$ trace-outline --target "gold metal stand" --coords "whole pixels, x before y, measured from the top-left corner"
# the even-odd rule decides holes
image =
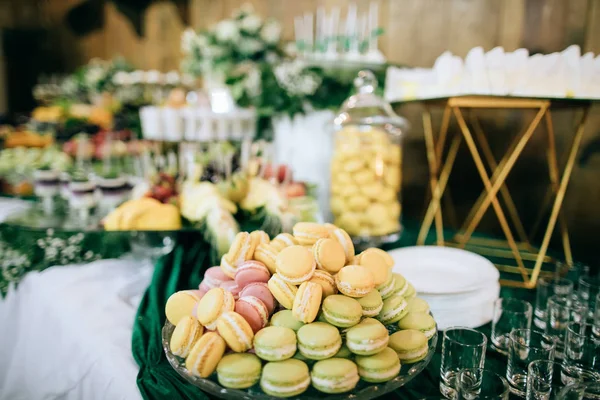
[[[463,248],[467,246],[475,252],[495,258],[511,260],[511,265],[498,263],[497,267],[503,272],[520,275],[520,279],[502,279],[501,284],[515,287],[534,288],[544,263],[552,261],[547,255],[548,248],[555,226],[559,223],[565,258],[569,265],[573,263],[567,227],[561,208],[582,138],[585,124],[591,103],[584,101],[557,101],[541,99],[477,96],[451,97],[442,103],[444,108],[437,143],[434,138],[430,108],[436,104],[426,102],[423,114],[423,125],[430,175],[431,200],[427,209],[417,240],[418,245],[424,245],[432,224],[435,220],[436,244]],[[527,144],[543,120],[548,136],[546,156],[549,170],[550,186],[531,235],[527,235],[511,195],[506,185],[506,179]],[[441,202],[461,143],[464,138],[485,189],[476,201],[462,227],[450,243],[444,240]],[[528,109],[537,111],[534,118],[523,132],[519,133],[514,139],[506,153],[499,162],[495,159],[480,123],[472,113],[473,109]],[[582,115],[576,127],[575,134],[562,176],[559,172],[551,110],[560,106],[583,110]],[[473,234],[491,204],[507,240],[497,240],[473,238]],[[552,207],[539,250],[533,247],[531,239],[541,225],[553,197]],[[444,162],[442,157],[448,135],[448,127],[453,114],[462,133],[453,136]],[[469,116],[474,136],[466,121],[464,114]],[[498,197],[498,193],[504,203],[508,219]],[[491,178],[485,165],[492,171]],[[510,230],[509,219],[515,231]],[[528,268],[526,263],[533,264],[533,268]]]

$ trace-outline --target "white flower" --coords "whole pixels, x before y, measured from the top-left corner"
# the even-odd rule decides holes
[[[128,73],[124,71],[119,71],[114,74],[114,75],[112,79],[113,83],[117,85],[128,85],[130,82],[130,78]]]
[[[137,70],[130,73],[130,79],[132,84],[138,84],[143,82],[144,78],[144,71],[140,70]]]
[[[76,80],[72,77],[70,76],[63,81],[61,85],[61,90],[67,95],[71,95],[76,93],[77,91],[77,84]]]
[[[240,53],[247,55],[252,55],[264,49],[264,43],[259,40],[251,38],[243,38],[239,40],[238,50],[239,48]]]
[[[216,37],[219,41],[226,42],[234,42],[238,40],[239,36],[239,32],[237,24],[232,20],[223,20],[216,25],[215,29],[215,33]]]
[[[270,44],[274,44],[278,42],[280,38],[281,32],[281,27],[277,21],[273,21],[273,20],[268,22],[262,27],[261,32],[261,38],[266,42]]]
[[[298,61],[279,64],[274,70],[275,76],[279,85],[291,95],[313,95],[322,82],[322,78],[318,75],[316,73],[304,70],[304,64]]]
[[[165,80],[167,84],[172,85],[177,85],[180,81],[180,77],[178,72],[174,70],[172,70],[165,75]]]
[[[225,53],[225,51],[222,47],[214,46],[209,46],[202,49],[202,55],[208,59],[213,59],[222,57]]]
[[[233,12],[232,15],[234,18],[238,18],[242,16],[243,15],[253,14],[254,12],[254,8],[252,4],[253,3],[246,2],[238,9]]]
[[[205,34],[199,34],[195,36],[195,41],[194,43],[196,47],[202,48],[209,45],[209,41]]]
[[[188,54],[192,52],[193,48],[198,36],[192,28],[187,28],[183,33],[181,39],[181,49],[183,53]]]
[[[145,73],[145,82],[149,84],[157,84],[162,82],[163,77],[159,70],[150,70]]]
[[[85,75],[85,82],[88,87],[96,87],[101,80],[105,78],[105,72],[103,68],[99,67],[93,67],[89,69]]]
[[[247,14],[242,20],[240,25],[242,30],[243,30],[249,33],[253,33],[257,32],[260,28],[262,24],[262,20],[259,15],[253,14]]]

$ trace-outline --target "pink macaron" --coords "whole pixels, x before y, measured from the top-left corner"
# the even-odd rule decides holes
[[[253,296],[258,298],[264,303],[268,310],[269,314],[272,314],[275,308],[276,304],[275,299],[271,293],[266,283],[260,282],[254,282],[256,283],[251,283],[244,287],[240,293],[240,297]]]
[[[231,281],[232,279],[226,275],[219,266],[215,266],[208,268],[205,272],[204,277],[202,283],[203,284],[210,289],[218,287],[224,282]]]
[[[266,306],[259,298],[252,296],[245,296],[238,299],[235,304],[235,311],[245,319],[251,327],[254,332],[255,333],[265,327],[269,319],[269,313]]]
[[[226,281],[221,283],[220,287],[230,292],[233,296],[236,301],[239,297],[240,292],[241,288],[237,285],[235,281],[231,280],[230,281]]]
[[[263,282],[265,283],[269,281],[271,275],[267,267],[261,262],[253,260],[249,260],[251,261],[246,261],[240,264],[235,275],[235,280],[238,285],[242,288],[246,286],[251,283],[259,282]]]

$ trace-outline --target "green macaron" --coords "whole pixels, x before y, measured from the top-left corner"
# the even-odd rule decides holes
[[[303,393],[307,389],[310,384],[310,376],[308,366],[302,361],[295,359],[289,359],[287,360],[267,363],[264,367],[260,381],[260,385],[263,391],[271,396],[280,397],[287,397],[296,396]]]
[[[383,306],[378,316],[379,321],[386,325],[391,324],[397,322],[404,317],[407,313],[407,302],[404,297],[397,295],[392,295],[392,296],[383,301]]]
[[[338,358],[351,359],[355,356],[345,344],[343,344],[340,349],[334,356],[334,358]]]
[[[396,332],[390,336],[388,346],[394,350],[403,364],[412,364],[425,358],[429,350],[427,338],[423,332],[413,329],[409,329]]]
[[[322,392],[330,394],[342,393],[347,392],[355,388],[359,380],[358,370],[356,364],[349,360],[338,358],[333,358],[316,362],[313,367],[311,373],[311,379],[313,387]]]
[[[346,344],[352,353],[365,356],[378,353],[387,347],[389,338],[389,334],[387,328],[380,322],[371,318],[367,318],[357,325],[349,329],[346,333]]]
[[[383,305],[383,300],[380,292],[376,290],[372,290],[369,294],[357,300],[362,308],[362,315],[365,317],[376,317],[382,309]]]
[[[407,284],[407,289],[404,295],[405,298],[408,299],[414,298],[417,295],[416,290],[413,285],[409,282]]]
[[[387,278],[385,282],[376,288],[380,293],[383,300],[389,297],[394,294],[395,290],[396,280],[391,270],[390,270]]]
[[[420,331],[424,333],[428,340],[435,334],[436,330],[436,323],[432,316],[428,314],[422,313],[408,313],[399,321],[398,326],[401,330],[410,329],[415,329]]]
[[[232,353],[223,357],[218,364],[217,369],[217,377],[220,384],[224,387],[235,389],[245,389],[251,387],[259,381],[261,374],[261,361],[256,355],[249,353]]]
[[[424,313],[428,314],[430,310],[429,304],[424,300],[420,298],[416,297],[414,297],[407,301],[408,304],[407,309],[408,313],[417,312]]]
[[[320,360],[330,358],[338,352],[342,344],[342,340],[338,329],[330,324],[319,322],[309,323],[300,328],[297,334],[298,345],[298,349],[303,356],[313,360]]]
[[[297,348],[296,333],[290,328],[279,326],[268,326],[257,332],[254,338],[254,349],[257,356],[266,361],[281,361],[293,357],[296,352]]]
[[[360,303],[356,299],[341,295],[330,295],[324,299],[322,306],[323,315],[328,322],[333,325],[342,328],[354,326],[359,322],[363,314],[363,309]]]
[[[374,355],[368,356],[357,356],[355,360],[358,367],[358,371],[361,378],[366,381],[375,383],[388,381],[394,378],[399,374],[401,365],[397,353],[387,346],[384,350]]]
[[[394,289],[392,293],[393,294],[395,294],[403,296],[405,295],[407,290],[408,290],[408,282],[401,274],[397,273],[393,273],[394,281]]]
[[[284,327],[289,328],[296,332],[305,324],[302,322],[297,320],[293,315],[292,310],[283,310],[274,314],[271,318],[270,325]]]

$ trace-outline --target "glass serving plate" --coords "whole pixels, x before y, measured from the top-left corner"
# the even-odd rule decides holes
[[[325,397],[334,400],[364,400],[378,397],[404,386],[422,372],[429,363],[435,352],[438,336],[437,330],[435,334],[429,341],[429,350],[427,356],[418,363],[402,365],[399,375],[395,378],[385,383],[373,384],[366,382],[361,379],[355,389],[349,392],[335,395],[323,393],[310,386],[307,391],[300,395],[288,398],[294,400],[319,400]],[[208,378],[201,378],[193,375],[186,369],[184,359],[173,355],[170,350],[170,340],[175,327],[167,321],[162,330],[162,343],[167,359],[173,368],[188,382],[206,392],[223,399],[241,399],[278,400],[279,398],[264,393],[258,383],[250,388],[245,390],[224,388],[219,383],[215,372]],[[398,330],[397,324],[388,326],[390,334]]]

